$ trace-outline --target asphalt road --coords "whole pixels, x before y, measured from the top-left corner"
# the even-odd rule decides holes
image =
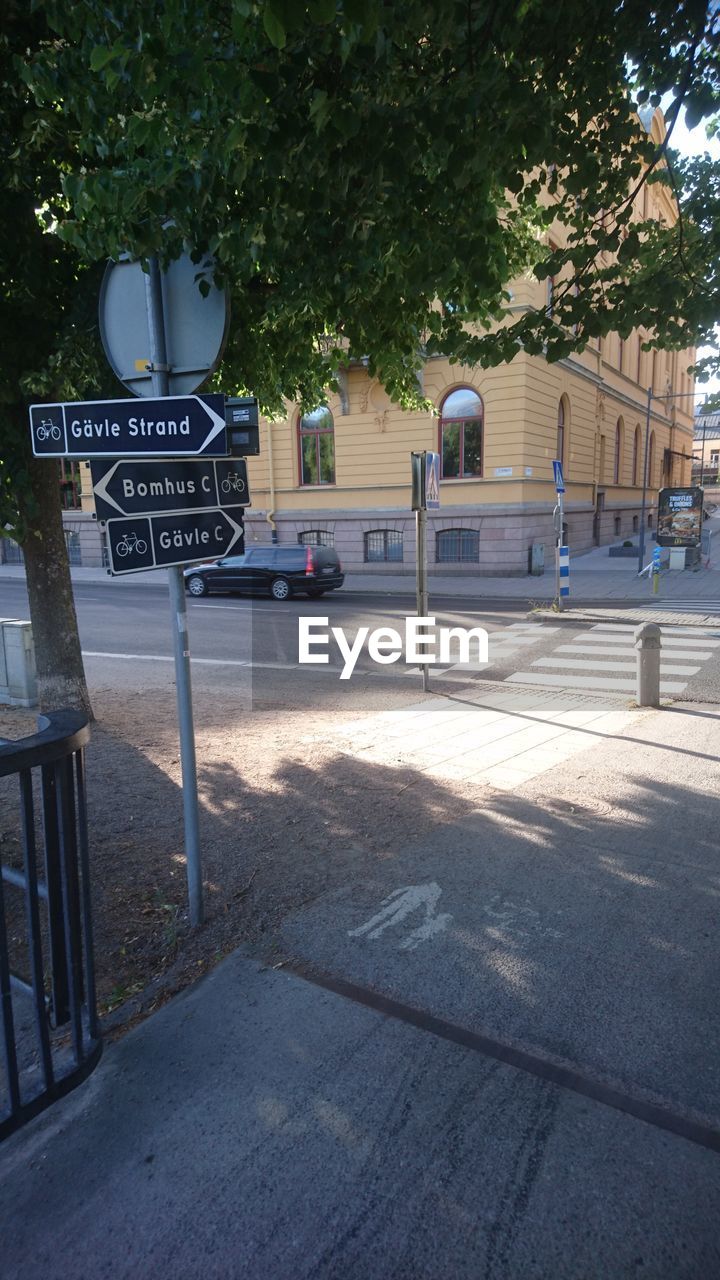
[[[421,681],[417,665],[401,658],[394,664],[378,665],[369,654],[367,639],[358,652],[349,678],[340,680],[346,661],[332,633],[318,651],[327,654],[327,664],[298,663],[300,620],[311,619],[317,633],[341,629],[346,643],[354,643],[360,629],[392,628],[404,635],[405,619],[415,613],[414,597],[335,593],[320,600],[297,598],[281,604],[264,598],[221,596],[187,601],[194,683],[199,690],[246,683],[249,696],[266,706],[314,703],[332,693],[354,704],[371,685],[408,691],[408,682]],[[447,663],[434,667],[433,679],[465,683],[488,680],[612,692],[610,684],[620,676],[626,683],[614,691],[630,693],[634,673],[631,629],[562,620],[537,622],[528,613],[526,602],[505,600],[473,602],[440,596],[431,598],[431,612],[442,627],[482,627],[488,632],[488,664],[470,670]],[[90,676],[122,688],[152,682],[161,674],[164,683],[172,680],[172,628],[168,592],[165,586],[102,584],[77,584],[75,593],[82,646]],[[716,632],[676,628],[666,630],[663,655],[664,694],[686,700],[720,702],[720,626]],[[23,581],[0,581],[0,616],[28,616],[27,595]]]

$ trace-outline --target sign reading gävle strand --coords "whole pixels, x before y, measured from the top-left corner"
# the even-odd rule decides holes
[[[182,511],[164,515],[153,515],[107,520],[106,531],[111,574],[117,575],[220,558],[233,551],[240,555],[244,549],[243,507],[209,511]]]
[[[99,520],[110,520],[118,517],[208,508],[250,506],[250,498],[246,464],[243,458],[213,460],[201,458],[197,459],[119,460],[92,460],[91,469],[96,514]]]
[[[33,454],[37,457],[67,457],[83,459],[96,457],[171,456],[194,455],[227,456],[224,395],[190,395],[185,396],[35,405],[29,407]]]

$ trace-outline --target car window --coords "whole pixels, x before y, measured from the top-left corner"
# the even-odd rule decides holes
[[[284,566],[290,568],[304,567],[307,559],[307,549],[304,546],[300,547],[292,547],[277,549],[275,553],[275,563],[276,567],[280,567]]]
[[[247,556],[243,555],[230,557],[222,559],[219,563],[222,567],[235,568],[242,567],[246,562]]]

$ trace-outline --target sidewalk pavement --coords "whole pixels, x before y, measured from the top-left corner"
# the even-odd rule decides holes
[[[485,686],[337,726],[338,751],[395,771],[398,786],[420,788],[427,804],[459,785],[478,800],[468,813],[367,861],[348,836],[348,884],[297,907],[253,953],[238,951],[201,982],[111,1046],[90,1081],[0,1148],[0,1252],[5,1280],[126,1280],[267,1280],[551,1280],[694,1280],[720,1274],[720,1037],[717,972],[717,796],[720,783],[720,720],[713,706],[639,710],[620,697],[569,696]],[[367,820],[381,822],[381,805],[370,782]]]
[[[629,601],[636,603],[662,601],[704,601],[714,604],[720,602],[720,565],[695,570],[664,571],[661,576],[659,596],[654,597],[648,577],[638,579],[636,559],[610,560],[607,546],[571,559],[570,589],[572,601]],[[525,600],[539,603],[552,601],[555,596],[555,576],[550,569],[543,576],[491,577],[470,574],[430,573],[429,588],[431,602],[433,594],[474,600],[491,599]],[[415,573],[350,572],[346,574],[342,593],[415,594]],[[74,584],[103,583],[120,590],[146,584],[163,590],[167,589],[167,575],[159,570],[111,577],[105,569],[72,566],[71,573]],[[0,565],[0,579],[25,579],[24,567],[16,565]]]

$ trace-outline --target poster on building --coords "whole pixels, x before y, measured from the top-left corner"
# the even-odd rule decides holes
[[[673,547],[691,547],[700,545],[703,508],[703,488],[696,487],[666,488],[660,491],[658,500],[657,541],[660,546]]]

